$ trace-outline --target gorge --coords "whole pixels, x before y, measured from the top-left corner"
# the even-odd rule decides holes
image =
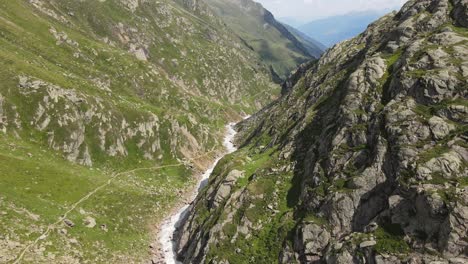
[[[225,150],[224,155],[216,159],[208,169],[201,175],[199,184],[190,199],[191,204],[180,207],[175,214],[171,215],[164,221],[160,231],[160,239],[162,254],[162,258],[161,262],[168,264],[174,264],[178,263],[176,253],[176,244],[174,240],[174,235],[183,223],[184,222],[192,204],[199,191],[207,185],[209,178],[218,162],[226,155],[236,151],[236,148],[233,143],[234,138],[236,135],[234,128],[235,123],[232,123],[226,126],[226,131],[223,143]]]
[[[249,263],[376,264],[468,264],[468,0],[410,0],[397,12],[389,13],[368,26],[364,32],[325,51],[314,40],[275,20],[274,15],[252,0],[0,0],[0,263],[169,263],[245,264]]]

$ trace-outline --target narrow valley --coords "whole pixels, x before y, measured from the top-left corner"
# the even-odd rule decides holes
[[[201,176],[199,182],[189,200],[190,204],[187,204],[178,209],[175,214],[170,215],[163,223],[159,235],[159,242],[161,243],[161,247],[156,258],[153,262],[159,262],[169,264],[174,264],[178,263],[176,253],[176,244],[174,240],[174,235],[184,222],[192,204],[198,193],[202,189],[207,185],[210,177],[215,167],[222,158],[226,155],[234,152],[237,148],[235,147],[233,142],[237,132],[234,129],[235,123],[231,123],[226,126],[226,131],[223,143],[225,150],[224,155],[217,158]]]
[[[468,0],[349,1],[249,0],[0,0],[0,264],[136,264],[468,264]],[[370,24],[357,18],[360,28],[369,25],[358,35],[340,14],[386,13]],[[324,19],[295,28],[276,19],[277,14],[291,15],[291,21]],[[320,37],[333,36],[329,49],[317,41],[313,31]],[[325,20],[328,27],[316,29]],[[303,34],[301,28],[316,28]]]

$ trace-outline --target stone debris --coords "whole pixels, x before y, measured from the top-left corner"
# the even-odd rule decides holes
[[[72,221],[68,219],[64,219],[63,222],[64,222],[66,226],[70,227],[70,228],[75,226],[75,225]]]
[[[375,241],[371,240],[369,241],[365,241],[361,243],[360,243],[359,247],[362,248],[364,248],[374,246],[378,243]]]
[[[87,216],[84,220],[84,225],[89,228],[94,228],[96,225],[96,220],[93,218],[89,216]]]

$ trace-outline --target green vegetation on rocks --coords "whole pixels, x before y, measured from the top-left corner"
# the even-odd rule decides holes
[[[178,256],[183,263],[202,262],[206,253],[205,263],[382,263],[467,262],[465,249],[468,245],[465,224],[467,220],[467,148],[466,66],[463,62],[468,60],[468,50],[466,46],[466,1],[450,0],[411,0],[400,11],[388,14],[369,26],[365,32],[328,50],[318,61],[302,65],[284,84],[280,98],[239,125],[239,141],[243,147],[235,155],[236,164],[226,163],[212,175],[209,186],[197,199],[178,237]],[[261,167],[247,180],[241,177],[233,181],[231,170],[243,171],[245,177],[249,177],[245,167],[258,165],[259,160],[268,167]],[[267,161],[256,154],[275,152]],[[226,188],[237,183],[241,188]],[[197,221],[201,217],[207,221]]]

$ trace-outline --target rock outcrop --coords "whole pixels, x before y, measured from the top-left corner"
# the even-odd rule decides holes
[[[220,135],[203,120],[216,119],[223,120],[237,113],[232,107],[238,105],[245,111],[250,108],[259,108],[269,100],[269,96],[262,100],[248,99],[262,90],[271,95],[272,84],[269,80],[269,73],[256,58],[254,53],[228,34],[229,29],[221,24],[221,20],[213,15],[205,4],[194,1],[185,1],[183,5],[142,0],[98,1],[83,1],[72,3],[50,0],[31,0],[17,8],[32,16],[43,16],[42,31],[36,33],[34,44],[25,41],[19,46],[25,50],[35,49],[43,55],[25,55],[29,68],[19,65],[16,70],[5,74],[4,80],[9,82],[0,92],[0,131],[17,135],[32,133],[42,138],[45,144],[55,151],[59,151],[70,161],[91,167],[100,155],[119,158],[134,157],[157,161],[190,159],[218,145]],[[17,22],[5,20],[6,25],[0,25],[7,30],[29,32],[30,28],[7,28]],[[220,111],[218,104],[230,105]],[[7,43],[14,43],[15,39],[4,38]],[[214,102],[210,107],[203,103],[208,100]],[[44,67],[40,60],[44,60],[51,65]],[[206,27],[206,22],[220,27]],[[107,17],[106,12],[120,15]],[[39,68],[45,72],[41,74],[34,70]],[[231,66],[232,58],[239,61]],[[256,90],[250,94],[241,91]]]
[[[324,54],[319,61],[304,65],[284,83],[282,97],[240,125],[239,143],[244,146],[240,151],[220,164],[211,179],[210,184],[199,197],[178,236],[179,256],[183,263],[445,263],[466,263],[468,259],[467,229],[468,225],[468,153],[467,136],[468,57],[467,0],[411,0],[399,11],[388,15],[370,25],[366,31],[354,39],[338,44]],[[214,206],[210,199],[223,188],[222,183],[232,169],[246,171]]]

